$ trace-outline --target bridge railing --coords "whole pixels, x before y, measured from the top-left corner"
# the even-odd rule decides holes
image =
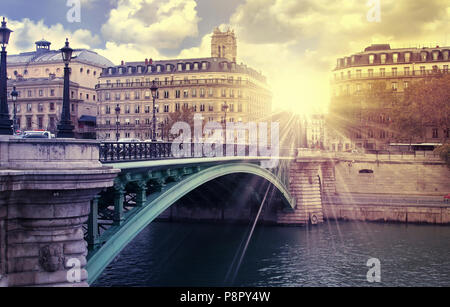
[[[258,155],[258,146],[246,144],[223,144],[219,145],[215,144],[197,144],[193,143],[185,144],[183,143],[175,145],[168,142],[137,143],[113,142],[100,143],[100,161],[103,163],[110,163],[132,161],[143,161],[154,160],[173,159],[180,158],[180,152],[182,158],[203,158],[214,157],[213,155],[203,150],[203,146],[211,148],[211,152],[216,152],[220,150],[217,146],[222,146],[220,155],[224,157],[229,156],[235,157],[242,156],[246,156]],[[296,150],[291,148],[280,148],[279,152],[279,156],[286,157],[292,157],[296,155]],[[177,153],[172,152],[176,147]]]

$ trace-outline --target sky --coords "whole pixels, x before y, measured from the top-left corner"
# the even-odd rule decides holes
[[[326,112],[329,101],[331,72],[338,58],[359,52],[372,43],[388,43],[395,47],[450,45],[450,0],[41,0],[37,1],[21,0],[2,0],[0,4],[0,15],[7,17],[9,29],[14,30],[8,50],[10,54],[34,50],[34,42],[43,38],[51,41],[54,49],[62,47],[67,36],[72,47],[92,49],[117,64],[121,61],[141,61],[146,58],[159,59],[210,57],[210,37],[214,27],[219,26],[223,31],[229,27],[235,30],[238,41],[238,63],[243,62],[266,75],[273,94],[273,109],[290,111],[302,114]],[[78,2],[80,9],[79,22],[66,18],[71,7],[78,7]]]

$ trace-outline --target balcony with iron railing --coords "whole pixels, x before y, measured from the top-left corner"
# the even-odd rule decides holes
[[[180,80],[156,81],[157,86],[160,88],[168,87],[191,86],[201,85],[232,86],[244,86],[254,88],[260,87],[255,83],[248,80],[235,80],[220,78],[215,78],[213,79],[202,79]],[[149,80],[144,82],[131,82],[109,83],[100,83],[95,86],[95,89],[110,89],[133,88],[148,88],[153,84]]]
[[[381,71],[370,73],[355,73],[350,75],[346,74],[342,75],[336,75],[331,81],[335,82],[354,80],[365,80],[378,79],[409,78],[415,78],[434,77],[442,75],[446,75],[449,74],[449,70],[445,69],[446,70],[442,70],[438,69],[436,70],[422,70],[400,71],[393,71],[379,72]]]

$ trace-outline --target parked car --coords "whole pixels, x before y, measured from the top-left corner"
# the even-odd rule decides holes
[[[47,131],[26,131],[22,134],[22,138],[27,139],[50,139],[54,138],[54,136],[51,132]]]

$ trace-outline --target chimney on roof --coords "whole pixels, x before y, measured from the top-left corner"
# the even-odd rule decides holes
[[[121,66],[124,66],[124,61],[122,59],[121,64]]]
[[[146,57],[145,62],[146,67],[149,63],[148,59]]]
[[[153,63],[153,61],[151,57],[150,59],[150,65],[154,64]]]

